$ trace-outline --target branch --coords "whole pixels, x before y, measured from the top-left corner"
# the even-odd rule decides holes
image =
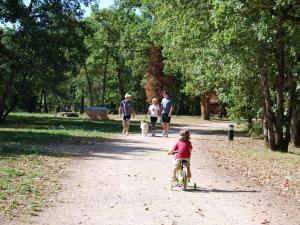
[[[14,99],[11,105],[4,114],[1,119],[1,120],[5,120],[5,119],[8,115],[14,108],[18,102],[19,101],[19,97],[21,93],[21,92],[24,88],[25,84],[28,74],[28,68],[26,68],[22,78],[22,80],[17,92],[14,97]]]
[[[298,24],[300,24],[300,17],[293,16],[286,14],[287,15],[283,15],[283,19],[295,22]]]
[[[287,6],[286,8],[282,8],[278,10],[274,11],[271,4],[265,4],[260,1],[254,0],[254,1],[250,3],[250,7],[251,5],[254,9],[265,10],[263,11],[268,11],[273,15],[277,17],[281,17],[282,19],[287,20],[294,22],[295,22],[298,24],[300,24],[300,17],[296,16],[289,15],[288,12],[295,6],[300,4],[298,3],[295,4],[297,5],[290,4],[292,5]]]
[[[28,8],[28,13],[29,11],[28,15],[30,15],[32,11],[33,4],[33,0],[31,0],[29,5]]]

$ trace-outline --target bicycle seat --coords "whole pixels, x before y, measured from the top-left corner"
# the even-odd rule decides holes
[[[179,161],[183,164],[188,164],[188,161],[186,160],[181,160]]]

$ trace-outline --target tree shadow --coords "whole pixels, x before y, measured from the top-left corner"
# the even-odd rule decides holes
[[[103,134],[111,134],[120,132],[121,128],[121,121],[111,120],[95,121],[79,118],[73,118],[57,117],[46,115],[44,117],[33,115],[31,115],[14,114],[9,116],[7,120],[2,124],[0,126],[0,146],[6,143],[23,144],[48,144],[53,142],[56,143],[69,141],[74,142],[80,142],[82,138],[86,138],[88,136],[92,136],[89,132],[99,132],[99,134],[95,133],[95,138],[100,136]],[[131,123],[131,131],[135,132],[139,131],[139,122],[137,121]]]
[[[213,130],[200,128],[203,126],[200,126],[196,128],[189,128],[188,126],[188,130],[192,133],[190,134],[213,136],[221,136],[225,137],[228,135],[228,131],[223,128],[216,128]],[[242,131],[238,130],[240,131],[234,131],[234,136],[237,137],[249,137],[248,131]],[[179,127],[172,127],[169,133],[171,134],[173,134],[180,133],[178,132],[182,129]],[[205,127],[209,127],[211,126],[207,126]]]
[[[196,190],[190,190],[193,192],[211,193],[259,193],[262,191],[252,190],[236,190],[232,189],[234,190],[226,189],[219,189],[213,188],[211,189],[198,187],[197,188]]]
[[[300,148],[299,151],[288,150],[290,151],[288,153],[296,156],[300,156]]]
[[[71,118],[50,116],[45,115],[45,117],[38,117],[34,115],[30,115],[24,116],[16,114],[9,116],[7,120],[0,126],[3,128],[21,128],[38,130],[43,129],[62,129],[71,130],[94,131],[101,131],[110,133],[119,132],[121,125],[121,121],[115,120],[104,120],[94,121],[83,118]],[[139,130],[138,124],[139,126],[139,121],[131,121],[131,128],[134,132]]]
[[[206,188],[197,187],[195,190],[193,186],[188,186],[186,192],[190,192],[207,193],[259,193],[262,191],[252,190],[240,190],[230,189],[226,189]],[[180,189],[176,190],[174,191],[181,191]]]
[[[125,159],[121,157],[136,156],[141,157],[146,156],[151,152],[158,152],[162,151],[160,149],[156,147],[142,146],[144,143],[143,141],[134,141],[126,139],[102,139],[101,143],[99,142],[93,143],[95,144],[90,145],[89,149],[87,149],[77,155],[78,157],[89,158],[109,158],[109,156],[111,156],[116,159],[120,159],[124,160]],[[67,151],[64,153],[74,154],[74,151],[76,154],[76,149],[75,151],[72,147],[71,151]],[[119,158],[115,157],[118,156]]]
[[[19,130],[15,129],[17,130],[0,130],[0,144],[3,143],[10,143],[14,145],[19,144],[19,145],[24,144],[45,144],[53,142],[57,142],[56,143],[68,140],[72,140],[73,136],[69,134],[65,133],[53,133],[45,131],[27,130]]]
[[[142,157],[147,155],[151,152],[157,152],[162,151],[156,147],[144,146],[144,141],[135,141],[126,139],[122,139],[94,138],[85,138],[75,138],[76,142],[71,141],[67,141],[59,143],[55,142],[44,143],[37,146],[33,146],[31,145],[25,146],[19,143],[8,143],[4,145],[0,146],[0,158],[17,157],[21,155],[44,155],[56,157],[74,157],[88,160],[94,158],[109,158],[119,160],[136,160],[132,158],[129,159],[130,156],[135,156]]]
[[[18,157],[22,155],[40,155],[56,157],[66,157],[71,155],[69,155],[61,152],[53,151],[47,151],[39,149],[33,148],[25,148],[22,146],[12,145],[8,145],[6,146],[0,146],[0,159],[13,158]]]

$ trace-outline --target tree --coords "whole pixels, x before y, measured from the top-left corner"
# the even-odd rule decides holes
[[[175,74],[179,71],[183,74],[186,80],[186,90],[193,93],[202,92],[208,90],[215,90],[221,99],[227,106],[229,113],[236,118],[245,117],[250,121],[257,116],[257,112],[261,112],[265,118],[268,132],[267,141],[271,150],[287,151],[290,138],[291,115],[294,109],[296,79],[299,75],[295,69],[299,63],[297,56],[299,49],[299,2],[295,1],[246,1],[172,1],[157,0],[149,2],[145,1],[146,6],[152,6],[151,11],[154,15],[154,24],[152,32],[160,41],[163,47],[164,62],[166,70],[171,74]]]
[[[64,1],[57,1],[51,0],[49,1],[33,0],[29,2],[23,1],[1,1],[0,6],[0,21],[3,23],[9,23],[13,24],[13,28],[2,28],[1,35],[1,68],[3,68],[0,73],[2,81],[0,88],[0,121],[4,120],[10,112],[16,105],[21,95],[27,86],[32,88],[37,87],[41,91],[45,103],[47,98],[48,92],[54,90],[62,82],[66,79],[65,72],[73,66],[76,55],[74,50],[78,44],[82,40],[79,34],[80,27],[80,19],[84,12],[80,8],[81,3],[88,4],[90,0]]]
[[[89,96],[93,96],[95,104],[109,105],[115,107],[115,102],[119,102],[124,96],[126,92],[130,92],[136,98],[135,101],[138,109],[143,111],[145,103],[145,95],[142,88],[144,76],[146,72],[147,65],[146,61],[147,51],[145,43],[147,40],[146,35],[145,20],[136,14],[133,9],[123,6],[117,6],[113,9],[100,9],[94,6],[91,17],[86,19],[93,32],[90,36],[86,36],[85,43],[88,50],[88,54],[85,63],[85,69],[82,70],[82,75],[88,75],[90,80],[87,84]]]

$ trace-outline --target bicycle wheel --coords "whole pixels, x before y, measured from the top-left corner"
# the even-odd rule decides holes
[[[182,182],[183,182],[182,186],[182,190],[185,191],[186,191],[187,187],[187,175],[186,177],[187,174],[185,168],[182,172]]]

